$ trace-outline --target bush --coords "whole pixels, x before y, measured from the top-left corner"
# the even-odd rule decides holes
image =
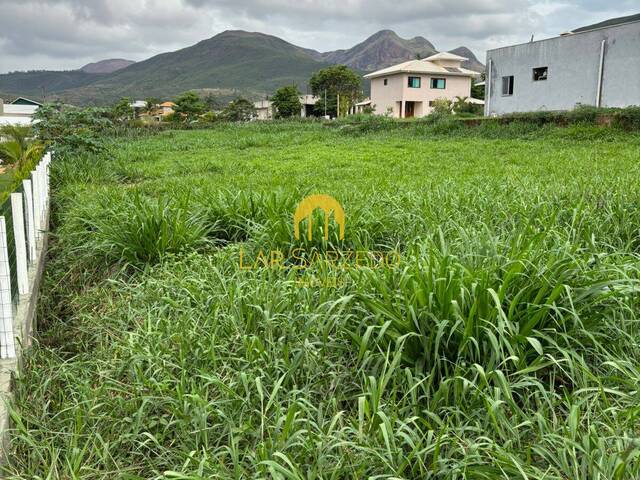
[[[237,122],[240,121],[249,121],[256,117],[256,111],[253,103],[243,98],[237,98],[229,103],[223,111],[222,116],[225,120]]]
[[[459,115],[467,114],[468,115],[474,115],[474,116],[483,114],[483,105],[478,104],[469,102],[469,97],[462,97],[458,96],[453,104],[453,112]]]
[[[188,120],[192,120],[199,115],[205,112],[206,108],[205,104],[195,92],[185,92],[175,100],[176,105],[175,108],[175,112],[182,117]]]
[[[210,228],[203,217],[188,210],[186,199],[170,200],[163,198],[153,200],[137,195],[122,201],[116,201],[111,197],[102,198],[101,211],[93,220],[88,220],[88,228],[93,232],[88,243],[90,255],[100,254],[118,263],[125,263],[138,267],[159,262],[165,255],[180,253],[202,247],[209,243],[207,238]]]
[[[367,105],[363,107],[362,112],[362,113],[366,115],[370,115],[374,114],[376,109],[376,105]]]
[[[287,118],[300,116],[302,105],[299,98],[300,93],[295,85],[290,86],[285,86],[278,89],[275,93],[271,100],[272,100],[276,118]]]
[[[640,106],[633,106],[627,108],[618,110],[613,113],[613,125],[622,128],[626,130],[640,130]]]
[[[433,100],[432,105],[432,114],[442,115],[445,114],[452,114],[452,103],[450,100],[443,98]]]
[[[88,108],[82,109],[57,105],[48,104],[39,108],[34,116],[34,133],[50,148],[58,155],[64,156],[74,152],[100,153],[106,150],[105,134],[113,130],[114,125],[111,119],[111,112],[105,109],[95,108]]]

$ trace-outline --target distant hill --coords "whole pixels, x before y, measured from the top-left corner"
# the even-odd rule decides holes
[[[481,63],[473,53],[472,51],[465,47],[462,46],[457,48],[449,51],[452,53],[470,59],[462,63],[463,67],[474,71],[481,72],[485,71],[485,65]]]
[[[572,30],[571,33],[579,33],[601,28],[609,27],[631,22],[635,22],[640,20],[640,14],[634,14],[627,16],[614,18]]]
[[[382,30],[371,36],[361,43],[347,50],[340,50],[318,54],[318,59],[334,64],[344,64],[361,71],[369,72],[417,58],[425,58],[438,52],[431,42],[422,37],[416,37],[409,40],[403,39],[391,30]]]
[[[274,36],[259,33],[240,31],[226,31],[192,46],[173,52],[164,53],[134,64],[126,60],[114,59],[87,65],[80,70],[63,72],[42,71],[38,72],[17,72],[0,75],[0,91],[13,96],[22,95],[40,100],[44,95],[49,100],[57,98],[69,103],[80,104],[102,104],[111,103],[124,96],[134,99],[143,99],[148,97],[171,98],[187,90],[210,92],[224,100],[240,94],[257,100],[271,93],[280,86],[295,84],[302,92],[306,92],[309,78],[314,72],[331,64],[346,64],[360,73],[365,73],[418,57],[424,58],[437,52],[433,44],[423,37],[403,39],[390,30],[382,30],[350,49],[322,53],[297,46]],[[467,67],[480,71],[485,68],[467,48],[460,47],[452,51],[470,59]]]
[[[276,37],[259,33],[239,31],[227,31],[191,46],[174,52],[161,54],[100,78],[90,84],[71,91],[61,92],[66,98],[80,102],[90,97],[104,101],[113,101],[123,96],[142,98],[153,96],[167,98],[191,89],[231,89],[249,96],[258,97],[273,91],[281,86],[295,84],[304,92],[308,80],[313,73],[328,64],[316,60],[303,49]]]
[[[6,98],[10,98],[20,96],[25,96],[36,100],[49,99],[58,96],[59,92],[77,88],[94,82],[96,78],[95,74],[91,74],[78,70],[74,71],[40,71],[16,72],[0,75],[0,91],[2,91]]]
[[[133,61],[124,59],[108,59],[97,62],[88,64],[79,69],[85,73],[102,74],[112,73],[125,68],[137,62]]]

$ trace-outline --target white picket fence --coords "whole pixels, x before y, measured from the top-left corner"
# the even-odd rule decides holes
[[[23,181],[23,191],[10,194],[11,210],[11,219],[0,216],[0,359],[16,359],[17,343],[16,339],[23,330],[21,325],[16,325],[16,315],[22,296],[30,294],[36,279],[31,270],[36,268],[42,251],[43,237],[48,227],[49,203],[49,168],[51,160],[51,153],[47,153],[31,173],[30,178]],[[13,233],[14,231],[15,251],[15,272],[11,271],[11,263],[9,259],[11,245],[7,242],[7,224],[10,220]],[[17,298],[12,297],[12,272],[17,279]]]

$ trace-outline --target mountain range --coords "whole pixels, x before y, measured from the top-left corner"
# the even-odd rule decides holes
[[[137,62],[134,61],[123,59],[108,59],[97,62],[88,64],[79,69],[86,73],[92,73],[99,74],[112,73],[116,71],[127,67]]]
[[[308,80],[314,72],[331,64],[345,64],[362,74],[415,58],[424,58],[437,52],[435,46],[422,36],[404,40],[391,30],[382,30],[350,49],[322,52],[300,47],[274,36],[247,31],[226,31],[192,46],[173,52],[164,53],[140,62],[133,62],[121,59],[112,59],[87,65],[78,70],[16,72],[0,75],[0,96],[27,96],[38,100],[46,96],[46,100],[59,99],[68,103],[100,105],[113,102],[124,96],[134,99],[143,99],[148,97],[171,98],[187,90],[194,90],[215,95],[225,100],[240,94],[254,99],[263,98],[281,86],[295,84],[303,92],[307,91]],[[467,47],[460,47],[451,51],[468,59],[464,67],[483,72],[484,67]]]

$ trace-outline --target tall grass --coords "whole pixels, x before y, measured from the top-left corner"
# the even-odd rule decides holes
[[[309,123],[279,123],[275,125],[224,126],[209,132],[172,132],[125,144],[114,159],[77,160],[82,175],[74,175],[73,162],[55,167],[54,217],[56,230],[44,285],[43,329],[16,382],[10,463],[4,471],[15,478],[232,478],[583,479],[616,480],[640,478],[638,427],[638,387],[640,383],[638,234],[640,219],[637,155],[640,147],[633,137],[613,137],[599,143],[581,133],[568,137],[548,127],[541,140],[497,140],[461,137],[453,141],[414,139],[403,130],[355,136]],[[341,268],[320,262],[304,274],[338,278],[333,286],[302,286],[295,261],[276,268],[241,269],[238,253],[297,249],[313,254],[334,249],[399,250],[400,262],[384,268]],[[335,195],[347,211],[347,235],[341,242],[332,228],[327,242],[318,219],[312,240],[294,241],[292,219],[297,202],[312,192]]]

